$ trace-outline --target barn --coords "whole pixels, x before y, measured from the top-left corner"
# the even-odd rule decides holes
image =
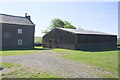
[[[107,49],[116,48],[117,42],[117,35],[114,35],[101,32],[96,31],[82,30],[73,29],[63,28],[57,28],[50,31],[50,32],[44,35],[42,41],[43,41],[42,44],[43,42],[43,47],[54,48],[72,49],[75,50],[84,50],[99,49]]]
[[[6,49],[11,48],[33,48],[34,46],[34,38],[35,26],[33,22],[31,21],[31,17],[27,15],[27,12],[24,17],[20,16],[17,16],[5,14],[0,14],[0,26],[1,24],[0,28],[2,29],[2,48],[8,48]]]

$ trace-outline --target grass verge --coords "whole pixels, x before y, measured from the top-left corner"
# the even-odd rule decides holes
[[[6,50],[0,51],[0,56],[7,56],[20,55],[29,54],[34,53],[38,51],[40,51],[40,49],[39,49],[33,48],[35,49],[18,49],[10,50]]]
[[[79,53],[73,54],[63,55],[63,57],[75,60],[86,63],[87,64],[98,66],[100,67],[98,68],[106,68],[104,69],[112,72],[117,72],[118,70],[118,51],[109,51],[107,52],[93,52],[83,53]]]
[[[9,50],[6,50],[0,51],[0,56],[10,56],[21,55],[30,54],[34,53],[38,51],[49,50],[48,48],[38,47],[36,47],[32,49],[15,49],[11,50],[13,49]]]
[[[55,52],[62,53],[62,54],[65,53],[67,54],[63,55],[62,56],[62,57],[74,60],[79,61],[86,64],[93,66],[96,66],[96,68],[106,71],[108,71],[117,76],[118,74],[118,50],[110,51],[105,51],[97,52],[83,51],[74,50],[60,49],[54,49]]]
[[[0,67],[1,66],[4,68],[8,68],[15,67],[19,67],[21,65],[17,63],[10,63],[2,62],[4,63],[0,63]]]
[[[58,78],[55,76],[51,75],[47,73],[43,73],[45,74],[32,70],[30,69],[32,68],[26,67],[23,68],[14,70],[14,71],[8,73],[2,74],[2,77],[5,78]]]

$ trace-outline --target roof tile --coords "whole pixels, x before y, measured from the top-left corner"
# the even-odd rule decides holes
[[[4,23],[13,24],[25,25],[29,25],[34,26],[34,25],[30,20],[25,17],[15,16],[4,14],[0,14],[0,23]]]

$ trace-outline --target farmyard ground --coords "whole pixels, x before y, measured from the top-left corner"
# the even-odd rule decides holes
[[[8,63],[20,64],[20,66],[13,66],[8,68],[8,67],[3,69],[3,77],[12,78],[14,77],[19,78],[17,77],[24,78],[31,78],[29,77],[38,78],[117,78],[118,76],[118,50],[106,51],[92,51],[94,52],[88,51],[79,51],[63,49],[52,49],[52,50],[41,48],[43,47],[36,47],[36,49],[30,50],[6,50],[2,51],[3,55],[2,59],[3,63],[3,64],[7,62]]]

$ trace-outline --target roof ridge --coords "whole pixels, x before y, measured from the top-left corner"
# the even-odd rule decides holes
[[[13,15],[5,14],[0,13],[0,15],[9,16],[14,17],[25,18],[27,18],[22,16],[17,16]]]
[[[0,20],[0,22],[5,23],[7,23],[12,24],[10,23],[15,24],[28,25],[30,25],[35,26],[35,25],[31,20],[26,17],[18,16],[11,15],[5,14],[1,14],[0,12],[0,18],[4,18]]]
[[[61,29],[68,29],[75,30],[79,31],[77,30],[82,31],[86,31],[97,32],[104,33],[106,32],[97,31],[89,30],[82,30],[78,29],[66,28],[58,28]],[[109,34],[109,33],[105,33],[107,34]]]
[[[56,28],[62,30],[69,32],[71,32],[75,34],[83,34],[81,33],[86,34],[91,34],[104,35],[115,35],[113,34],[112,34],[104,32],[98,31],[86,30],[73,29],[65,28]]]

